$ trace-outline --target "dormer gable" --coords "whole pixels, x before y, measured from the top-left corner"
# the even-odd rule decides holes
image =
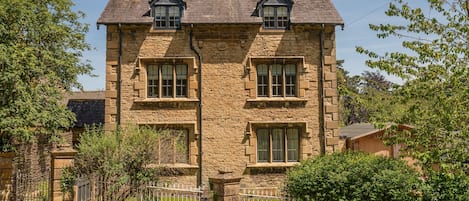
[[[149,2],[151,9],[151,15],[153,18],[153,25],[154,29],[179,29],[181,26],[181,18],[187,5],[181,0],[150,0]]]
[[[267,29],[289,29],[291,12],[293,4],[293,1],[289,0],[262,0],[258,2],[256,7],[257,13],[259,17],[262,17],[263,21],[263,27]]]

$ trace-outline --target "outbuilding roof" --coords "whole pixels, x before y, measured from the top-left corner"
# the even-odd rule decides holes
[[[350,139],[353,140],[362,137],[372,134],[377,133],[377,132],[382,130],[383,129],[378,129],[374,127],[375,126],[370,123],[356,123],[358,124],[353,124],[339,129],[339,137],[344,138]]]
[[[83,92],[73,92],[66,100],[67,104],[67,108],[75,114],[76,118],[75,127],[83,127],[86,125],[90,125],[94,124],[98,125],[100,124],[104,124],[104,118],[105,96],[104,91],[87,91]]]
[[[185,0],[186,8],[181,19],[181,23],[192,24],[190,23],[199,24],[236,23],[249,23],[262,24],[262,18],[256,15],[256,7],[260,0]],[[147,0],[109,0],[103,12],[98,20],[98,24],[116,24],[120,23],[129,24],[139,24],[152,23],[152,18],[150,15],[150,6]],[[330,0],[295,0],[293,3],[290,19],[292,23],[333,24],[342,25],[343,21],[336,9]]]

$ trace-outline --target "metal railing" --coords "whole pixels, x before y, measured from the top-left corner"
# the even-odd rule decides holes
[[[145,188],[143,193],[140,194],[139,201],[156,200],[163,200],[186,201],[200,201],[203,193],[203,191],[200,187],[196,187],[187,185],[180,184],[164,183],[156,183],[150,182]]]
[[[128,184],[122,185],[118,190],[114,189],[112,182],[106,181],[99,177],[91,179],[84,176],[79,176],[76,182],[77,188],[77,196],[76,194],[77,201],[117,201],[131,199],[131,200],[146,201],[166,200],[177,201],[200,201],[204,192],[200,187],[196,187],[187,185],[170,183],[162,183],[154,182],[138,183],[138,184],[131,182]]]
[[[263,188],[241,188],[240,190],[239,197],[241,201],[294,201],[295,199],[290,197],[282,190],[278,188],[274,187],[265,187]]]

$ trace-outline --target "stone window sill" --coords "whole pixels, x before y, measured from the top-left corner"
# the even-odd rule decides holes
[[[195,98],[144,98],[142,99],[135,99],[134,102],[137,103],[163,103],[180,102],[199,102],[199,99]]]
[[[306,102],[309,100],[304,98],[290,97],[257,97],[259,98],[251,99],[247,99],[247,102]]]
[[[175,28],[173,29],[156,28],[156,30],[153,26],[150,31],[150,33],[176,33],[180,30]]]
[[[286,28],[277,28],[271,27],[273,28],[268,28],[262,27],[260,30],[261,33],[275,33],[280,34],[284,33],[288,31]]]
[[[250,168],[269,168],[282,167],[280,168],[287,167],[292,167],[297,165],[301,163],[297,162],[273,162],[271,163],[263,163],[247,164],[247,167]]]

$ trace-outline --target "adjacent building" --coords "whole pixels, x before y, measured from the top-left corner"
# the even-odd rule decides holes
[[[281,184],[286,169],[305,159],[322,154],[339,150],[335,39],[336,26],[343,25],[343,21],[330,0],[114,0],[110,0],[97,23],[106,26],[107,41],[106,68],[105,129],[111,130],[120,125],[136,124],[154,127],[155,131],[163,129],[177,136],[171,141],[163,141],[159,144],[160,150],[159,165],[172,169],[179,182],[206,185],[209,178],[227,172],[242,176],[242,185],[272,186]],[[183,152],[177,151],[176,144],[184,146]]]
[[[102,126],[104,123],[104,111],[105,91],[78,91],[74,92],[68,96],[66,96],[65,101],[68,109],[74,113],[76,118],[76,121],[71,129],[64,136],[67,142],[72,144],[75,148],[79,143],[80,135],[84,132],[87,126]]]

